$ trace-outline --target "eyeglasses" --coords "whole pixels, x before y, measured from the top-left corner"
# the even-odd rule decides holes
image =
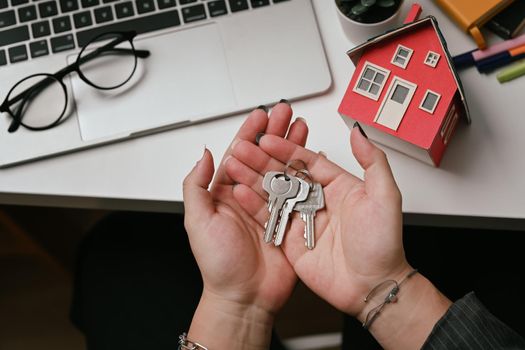
[[[82,48],[75,62],[53,74],[42,73],[31,75],[21,80],[13,86],[0,106],[0,111],[8,114],[12,119],[8,132],[15,132],[21,126],[33,131],[40,131],[49,129],[59,124],[67,113],[68,95],[63,79],[68,74],[76,72],[82,81],[97,89],[104,90],[116,89],[127,83],[133,75],[137,67],[137,58],[147,58],[151,53],[146,50],[135,50],[132,40],[138,33],[131,31],[129,32],[113,32],[101,34],[95,37]]]

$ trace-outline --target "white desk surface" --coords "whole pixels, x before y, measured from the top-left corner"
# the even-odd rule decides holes
[[[525,77],[503,85],[498,84],[495,74],[481,75],[473,68],[460,73],[473,119],[472,126],[461,125],[450,144],[440,168],[434,168],[390,150],[386,150],[404,198],[403,208],[406,213],[419,214],[525,219],[525,136]],[[182,208],[182,182],[186,174],[200,157],[205,145],[214,153],[216,165],[246,115],[240,115],[225,119],[42,161],[0,170],[0,204],[48,205],[68,207],[176,211]],[[337,18],[334,2],[326,0],[313,0],[333,79],[333,88],[324,95],[292,103],[296,115],[306,118],[310,128],[309,149],[326,151],[329,158],[360,177],[363,173],[352,155],[348,141],[349,131],[336,111],[355,67],[344,53],[354,45],[345,38]],[[423,15],[432,14],[437,18],[453,55],[475,48],[473,42],[464,34],[429,0],[422,0]],[[406,0],[404,14],[408,4]]]

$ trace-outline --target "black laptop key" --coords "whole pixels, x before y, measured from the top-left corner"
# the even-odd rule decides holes
[[[24,7],[18,9],[18,13],[20,22],[25,22],[35,20],[37,17],[37,13],[36,6],[32,5]]]
[[[255,8],[270,5],[270,0],[251,0],[252,9],[253,8]]]
[[[7,64],[7,60],[5,50],[0,50],[0,66],[6,65]]]
[[[77,13],[73,15],[73,17],[74,23],[76,28],[81,28],[92,25],[93,23],[90,11],[86,11],[78,13]]]
[[[56,18],[52,20],[54,32],[56,33],[56,34],[71,30],[71,21],[69,16],[63,16],[61,17]]]
[[[9,51],[9,58],[11,63],[15,63],[27,60],[28,56],[27,52],[26,45],[20,45],[13,47],[9,48],[8,53]]]
[[[120,0],[102,0],[103,3],[110,3],[115,2]]]
[[[197,0],[179,0],[180,4],[183,5],[197,2]]]
[[[0,31],[0,47],[10,45],[19,42],[25,41],[30,39],[30,36],[28,26],[21,26],[2,31]]]
[[[99,5],[100,1],[101,0],[81,0],[81,3],[83,8],[87,8]]]
[[[157,4],[159,9],[163,9],[172,7],[176,6],[176,0],[157,0]]]
[[[98,8],[94,10],[96,24],[97,23],[102,23],[107,22],[113,20],[113,15],[111,6],[106,6],[104,7]]]
[[[2,12],[0,14],[0,28],[2,28],[10,26],[16,24],[16,18],[15,11],[11,10],[10,11]]]
[[[35,58],[43,56],[50,54],[49,53],[48,45],[46,40],[41,40],[30,43],[29,46],[32,59],[33,58]]]
[[[208,2],[208,10],[211,17],[214,17],[223,15],[227,14],[227,10],[225,1],[223,0],[219,0],[217,1],[212,1]]]
[[[206,19],[206,15],[205,8],[203,4],[182,8],[181,10],[184,20],[185,23],[189,23],[201,20]]]
[[[155,7],[154,0],[137,0],[136,2],[137,12],[140,14],[150,12],[155,10]]]
[[[60,5],[62,13],[64,13],[78,10],[79,9],[79,5],[78,0],[60,0]]]
[[[229,0],[230,8],[232,12],[238,12],[236,11],[246,10],[249,8],[247,0]]]
[[[51,38],[51,46],[53,53],[56,53],[73,49],[75,48],[74,37],[73,39],[73,34],[67,34],[67,35]]]
[[[34,38],[38,38],[52,34],[51,33],[51,31],[49,22],[47,20],[45,21],[33,23],[31,26],[33,35]]]
[[[94,37],[106,32],[125,31],[133,30],[140,34],[177,26],[181,24],[177,10],[171,10],[148,16],[141,17],[125,21],[118,22],[103,26],[98,26],[88,30],[77,32],[77,41],[79,46],[82,46],[88,43]]]
[[[132,1],[127,1],[129,2],[120,3],[115,5],[115,9],[117,18],[122,18],[129,17],[134,15],[134,11]]]
[[[11,5],[13,6],[17,6],[23,4],[29,3],[29,0],[11,0]]]
[[[43,18],[54,16],[58,14],[58,10],[57,3],[54,1],[49,1],[47,2],[41,3],[38,5],[40,14],[40,17]]]
[[[8,1],[6,0],[0,0],[0,9],[6,8],[8,5]],[[4,55],[5,57],[5,52]]]

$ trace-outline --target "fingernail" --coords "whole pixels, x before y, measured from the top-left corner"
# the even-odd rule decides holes
[[[327,158],[327,154],[323,151],[319,151],[318,154],[326,158]]]
[[[206,153],[207,149],[206,145],[204,145],[204,148],[203,153],[201,157],[196,163],[196,165],[198,165],[204,157]]]
[[[232,159],[232,155],[228,155],[223,161],[223,165],[224,165],[228,162],[231,157]]]
[[[298,117],[297,116],[296,121],[301,121],[306,124],[307,123],[305,119],[302,117]]]
[[[291,105],[290,101],[286,100],[288,99],[282,99],[278,102],[281,103],[285,103],[289,105],[290,107]]]
[[[266,133],[260,132],[256,134],[255,141],[256,145],[259,145],[261,139],[265,134]]]
[[[262,110],[266,113],[268,113],[268,107],[264,105],[260,105],[255,109],[259,109]]]
[[[356,121],[353,126],[353,128],[358,127],[358,128],[360,132],[364,137],[368,139],[368,137],[358,122]]]
[[[231,145],[231,149],[232,151],[235,147],[240,141],[240,139],[234,139]]]

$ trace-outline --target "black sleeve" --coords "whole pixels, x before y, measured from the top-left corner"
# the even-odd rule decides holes
[[[459,349],[463,350],[474,349],[484,349],[512,350],[525,349],[525,340],[514,331],[503,323],[489,312],[476,297],[472,291],[464,297],[453,304],[447,312],[438,322],[433,329],[422,348],[422,350],[448,350]]]

